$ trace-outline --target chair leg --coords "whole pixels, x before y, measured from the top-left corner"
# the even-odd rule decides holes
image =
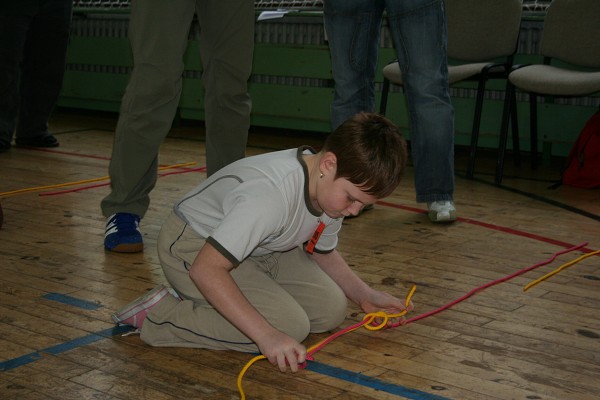
[[[382,115],[385,115],[387,107],[388,95],[390,88],[390,81],[386,78],[384,78],[382,90],[382,92],[380,104],[380,109],[379,113]]]
[[[511,104],[511,120],[512,134],[514,158],[514,162],[517,167],[521,167],[521,156],[519,134],[517,111],[516,92],[514,89],[511,94],[512,95]]]
[[[508,130],[508,126],[511,118],[512,103],[515,97],[515,88],[509,81],[507,84],[505,94],[505,100],[504,104],[499,142],[495,178],[495,184],[500,186],[503,175],[504,161],[507,142]]]
[[[479,136],[484,94],[487,77],[486,75],[482,74],[479,79],[473,123],[472,128],[470,148],[466,176],[468,179],[472,179],[474,175],[475,160]]]
[[[538,146],[537,133],[538,129],[537,118],[537,96],[534,94],[530,94],[530,122],[531,160],[531,167],[536,170],[537,166]]]

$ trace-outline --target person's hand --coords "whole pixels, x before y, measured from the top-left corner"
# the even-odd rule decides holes
[[[268,360],[272,364],[279,367],[282,372],[286,372],[288,365],[292,372],[297,372],[299,368],[298,365],[304,363],[306,359],[306,348],[301,344],[289,336],[275,329],[264,337],[257,344],[261,352]]]
[[[404,310],[411,311],[414,307],[411,301],[406,307],[405,301],[395,297],[385,292],[375,290],[371,290],[367,297],[361,301],[359,305],[364,312],[367,313],[383,312],[390,315],[402,313]],[[404,323],[405,319],[403,315],[400,317],[392,318],[387,321],[387,326],[389,327]],[[382,319],[380,318],[375,318],[375,324],[382,324]]]

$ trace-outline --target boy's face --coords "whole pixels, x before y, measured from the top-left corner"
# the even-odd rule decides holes
[[[324,213],[333,218],[338,218],[351,215],[357,215],[364,206],[375,202],[377,198],[363,191],[360,187],[355,185],[345,178],[341,178],[333,179],[332,174],[320,180],[319,190],[317,192],[317,198],[318,206],[322,209]]]

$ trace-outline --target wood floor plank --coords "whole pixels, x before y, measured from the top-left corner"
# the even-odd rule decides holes
[[[459,166],[466,166],[466,154],[458,147],[455,199],[460,219],[452,224],[430,224],[423,205],[415,202],[413,167],[409,165],[400,188],[360,217],[345,220],[338,247],[358,275],[375,287],[404,298],[413,283],[417,285],[409,318],[441,308],[479,287],[540,262],[571,245],[588,242],[586,250],[561,255],[552,263],[484,290],[438,314],[398,328],[372,332],[362,328],[338,338],[317,354],[313,369],[284,374],[264,360],[251,367],[244,379],[244,387],[250,399],[305,399],[388,400],[433,395],[452,400],[524,399],[537,400],[589,400],[598,398],[600,375],[600,255],[587,258],[525,292],[523,286],[592,249],[600,249],[600,192],[562,186],[554,190],[546,189],[557,172],[544,167],[534,171],[508,165],[503,188],[492,185],[495,153],[482,158],[477,180],[464,179]],[[236,376],[253,355],[184,348],[153,348],[143,343],[138,336],[121,336],[112,331],[111,313],[160,283],[166,283],[155,248],[160,227],[175,202],[206,177],[206,172],[181,169],[161,171],[147,212],[141,224],[146,249],[140,254],[118,254],[104,251],[103,240],[106,219],[100,212],[100,201],[110,192],[106,181],[57,188],[40,190],[39,187],[107,176],[117,115],[67,112],[56,114],[51,123],[61,142],[60,148],[45,150],[15,148],[1,155],[0,192],[30,188],[37,190],[0,197],[5,222],[0,230],[0,360],[6,368],[0,375],[0,399],[237,399]],[[205,167],[204,130],[201,123],[184,123],[174,128],[161,147],[159,158],[162,167],[196,161],[194,168]],[[248,155],[307,144],[319,147],[323,137],[299,132],[269,132],[253,127],[249,140]],[[341,329],[361,320],[363,314],[351,303]],[[311,334],[305,344],[312,345],[329,334]],[[78,306],[77,301],[95,305],[94,310]],[[93,342],[79,339],[100,333]],[[51,294],[64,301],[43,297]],[[327,375],[316,366],[331,370]],[[46,353],[53,346],[60,351]]]
[[[70,380],[61,379],[48,373],[40,372],[26,376],[20,376],[11,380],[12,385],[26,388],[27,392],[31,391],[35,394],[31,397],[27,394],[23,397],[19,396],[18,398],[38,398],[40,393],[43,393],[45,399],[84,400],[112,399],[115,398],[111,395],[80,384],[74,383]]]

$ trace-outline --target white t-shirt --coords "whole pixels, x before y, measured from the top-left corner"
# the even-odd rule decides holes
[[[343,218],[333,219],[315,209],[310,202],[308,187],[308,171],[301,154],[313,154],[314,150],[307,147],[296,149],[284,150],[241,159],[221,169],[187,194],[174,208],[176,214],[190,225],[199,235],[203,237],[236,266],[247,257],[264,255],[269,253],[287,251],[302,245],[310,239],[321,221],[326,225],[315,247],[316,252],[330,252],[336,247]]]

